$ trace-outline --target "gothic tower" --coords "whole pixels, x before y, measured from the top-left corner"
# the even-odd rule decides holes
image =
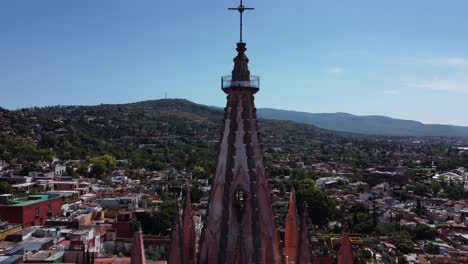
[[[284,246],[284,253],[286,260],[285,259],[286,264],[308,264],[312,262],[312,257],[310,249],[309,237],[308,210],[307,205],[304,203],[302,211],[302,216],[303,217],[299,218],[296,208],[296,198],[294,190],[291,191],[289,203],[288,210],[285,221]]]
[[[145,253],[143,240],[143,236],[141,228],[141,226],[139,226],[139,231],[134,234],[133,241],[131,256],[131,263],[146,264]]]
[[[272,207],[269,188],[265,171],[261,141],[259,134],[253,95],[259,91],[259,78],[250,74],[248,67],[249,60],[245,54],[246,45],[242,40],[242,32],[241,39],[237,44],[237,55],[234,60],[234,68],[231,76],[222,77],[222,89],[227,95],[227,104],[225,109],[223,134],[219,149],[216,172],[210,195],[207,217],[201,241],[199,256],[199,263],[282,263],[283,260]],[[242,28],[242,12],[250,9],[243,6],[241,1],[240,7],[233,9],[239,11],[241,15],[241,30]]]
[[[245,53],[245,43],[240,42],[236,44],[238,54],[234,61],[234,69],[231,76],[223,77],[222,88],[227,95],[227,105],[225,109],[223,137],[220,144],[216,172],[210,196],[208,212],[200,249],[200,263],[280,263],[282,259],[269,190],[263,159],[263,152],[259,135],[254,102],[254,94],[259,91],[259,77],[251,76],[247,66],[249,61]]]
[[[190,189],[191,188],[187,187],[186,196],[183,213],[181,216],[180,212],[180,208],[178,203],[176,207],[175,226],[172,231],[171,240],[171,245],[169,259],[169,264],[196,264],[197,240],[193,218],[191,206],[190,193]]]
[[[338,255],[338,264],[353,264],[353,257],[351,241],[350,240],[348,231],[345,231],[342,236],[340,244],[341,244],[340,249]]]
[[[287,264],[297,264],[298,262],[299,245],[300,237],[300,231],[299,220],[296,208],[296,199],[294,190],[291,191],[289,204],[288,211],[285,221],[285,229],[284,248],[284,252],[286,259]]]
[[[299,242],[298,263],[301,264],[308,264],[312,262],[312,257],[309,238],[309,227],[308,208],[306,203],[304,202],[303,206],[302,207],[302,214],[300,228],[301,232]]]

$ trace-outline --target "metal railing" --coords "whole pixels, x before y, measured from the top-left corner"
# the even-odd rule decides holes
[[[233,81],[231,75],[227,76],[223,76],[221,79],[221,86],[223,89],[228,88],[260,88],[260,80],[259,76],[251,75],[250,77],[250,81]]]

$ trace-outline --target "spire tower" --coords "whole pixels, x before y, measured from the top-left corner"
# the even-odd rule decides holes
[[[191,188],[187,187],[186,194],[186,198],[184,207],[182,227],[183,251],[183,256],[186,261],[183,263],[192,264],[196,264],[196,239],[197,241],[196,235],[192,212],[190,194],[190,189]]]
[[[286,216],[285,223],[285,235],[284,244],[285,248],[284,253],[288,264],[298,264],[298,255],[300,235],[299,221],[296,208],[296,199],[294,190],[292,190],[290,195],[290,199],[288,208],[288,212]]]
[[[353,258],[351,241],[350,240],[348,231],[346,230],[343,234],[341,240],[340,244],[341,244],[338,256],[338,264],[353,264]]]
[[[298,263],[301,264],[308,264],[312,262],[312,258],[309,237],[309,223],[308,208],[306,203],[304,202],[302,209],[302,215],[300,227],[299,251],[298,254]]]
[[[182,225],[180,213],[180,209],[179,202],[177,202],[176,205],[175,211],[175,215],[174,228],[172,229],[171,236],[171,240],[170,253],[168,261],[169,264],[182,264],[184,263],[183,254],[184,250],[183,252],[184,245],[183,247]]]
[[[251,75],[247,65],[249,61],[245,53],[246,45],[242,41],[242,15],[245,10],[253,10],[244,7],[241,0],[240,6],[229,10],[238,10],[241,16],[241,36],[240,41],[237,45],[237,55],[234,59],[234,68],[231,76],[222,76],[222,89],[227,95],[227,102],[225,110],[223,135],[220,143],[216,171],[211,190],[207,215],[201,242],[199,256],[199,263],[266,263],[270,264],[283,263],[279,240],[270,197],[270,193],[264,166],[263,153],[258,127],[254,102],[254,94],[259,91],[259,78]]]
[[[131,263],[146,264],[145,252],[144,249],[143,236],[141,228],[141,226],[138,226],[139,230],[134,234],[133,241],[131,256]]]
[[[193,219],[190,196],[190,189],[191,188],[187,187],[186,196],[183,213],[181,217],[180,212],[180,208],[177,203],[176,212],[175,226],[172,232],[171,239],[171,246],[169,260],[169,264],[196,264],[196,256],[197,252],[196,243],[197,239],[195,229],[195,225]]]

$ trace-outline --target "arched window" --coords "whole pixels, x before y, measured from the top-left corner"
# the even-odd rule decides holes
[[[235,193],[235,196],[234,205],[237,210],[238,218],[239,223],[242,219],[245,208],[245,201],[246,197],[245,193],[242,189],[238,189]]]

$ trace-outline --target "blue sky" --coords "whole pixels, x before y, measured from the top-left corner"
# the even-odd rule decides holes
[[[262,87],[256,98],[257,107],[269,107],[310,112],[347,112],[359,115],[385,115],[397,118],[417,120],[427,123],[455,124],[468,126],[468,0],[394,0],[390,1],[360,0],[353,1],[315,0],[268,1],[246,0],[244,5],[256,7],[255,11],[246,13],[244,39],[247,44],[251,72],[261,76]],[[225,9],[239,5],[236,0],[207,0],[203,1],[183,0],[86,0],[74,1],[52,0],[1,0],[0,8],[0,106],[11,109],[33,106],[58,105],[90,105],[104,103],[121,103],[163,98],[166,92],[169,98],[185,98],[202,104],[224,106],[226,96],[220,89],[220,76],[230,73],[238,35],[238,14]]]

